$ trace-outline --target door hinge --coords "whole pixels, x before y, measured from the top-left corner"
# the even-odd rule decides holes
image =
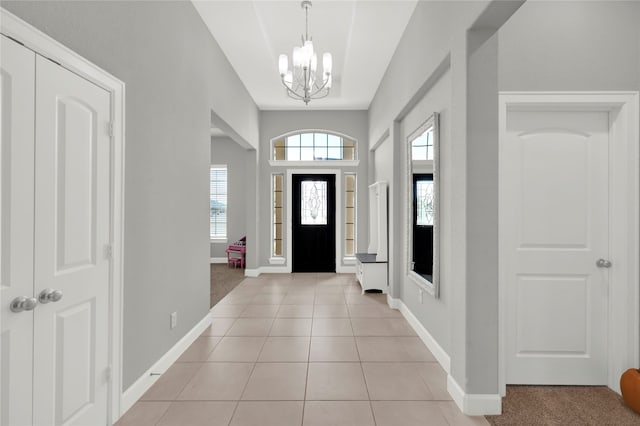
[[[110,122],[107,122],[107,132],[110,138],[113,138],[114,134],[114,125],[112,121],[108,121]]]
[[[111,366],[108,366],[105,370],[105,381],[107,382],[111,382],[112,378],[112,375],[111,370],[112,372]]]
[[[113,254],[113,250],[111,245],[105,245],[104,248],[104,254],[105,258],[110,259],[111,259]]]

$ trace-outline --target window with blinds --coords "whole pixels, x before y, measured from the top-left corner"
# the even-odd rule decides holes
[[[226,239],[227,235],[227,165],[212,165],[210,169],[210,239]]]

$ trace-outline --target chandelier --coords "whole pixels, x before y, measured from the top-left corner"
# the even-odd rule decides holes
[[[322,58],[323,66],[323,72],[320,79],[317,75],[317,56],[313,48],[312,40],[308,34],[308,10],[312,7],[312,2],[308,0],[301,1],[301,6],[305,11],[305,33],[302,37],[302,46],[298,46],[294,47],[292,57],[292,70],[289,70],[288,56],[282,53],[279,57],[279,71],[282,83],[285,87],[289,97],[301,100],[307,105],[311,99],[317,99],[326,97],[330,90],[332,83],[332,58],[330,53],[324,53]]]

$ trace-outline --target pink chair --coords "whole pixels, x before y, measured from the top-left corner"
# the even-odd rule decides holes
[[[243,237],[238,241],[228,246],[226,251],[228,258],[228,266],[234,265],[234,268],[238,267],[245,268],[246,242],[246,237]]]

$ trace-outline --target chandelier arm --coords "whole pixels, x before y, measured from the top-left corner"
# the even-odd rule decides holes
[[[315,89],[311,94],[312,97],[321,92],[321,91],[326,89],[326,93],[323,97],[327,96],[330,90],[331,89],[326,87],[328,80],[327,78],[321,86],[316,85],[318,84],[316,83],[314,83]]]
[[[281,79],[282,83],[286,90],[287,95],[292,98],[298,100],[304,100],[304,97],[300,95],[293,90],[288,87],[285,82],[283,78],[282,81]]]
[[[311,0],[302,0],[301,6],[305,11],[305,32],[302,37],[302,47],[294,49],[294,65],[293,69],[285,74],[281,74],[281,81],[286,90],[287,95],[291,98],[301,100],[307,104],[313,99],[317,99],[327,97],[332,87],[326,87],[331,79],[330,72],[323,73],[321,79],[317,79],[317,74],[315,70],[316,58],[308,31],[308,12],[312,5]],[[297,56],[296,53],[304,56]],[[329,63],[329,69],[332,67]]]

